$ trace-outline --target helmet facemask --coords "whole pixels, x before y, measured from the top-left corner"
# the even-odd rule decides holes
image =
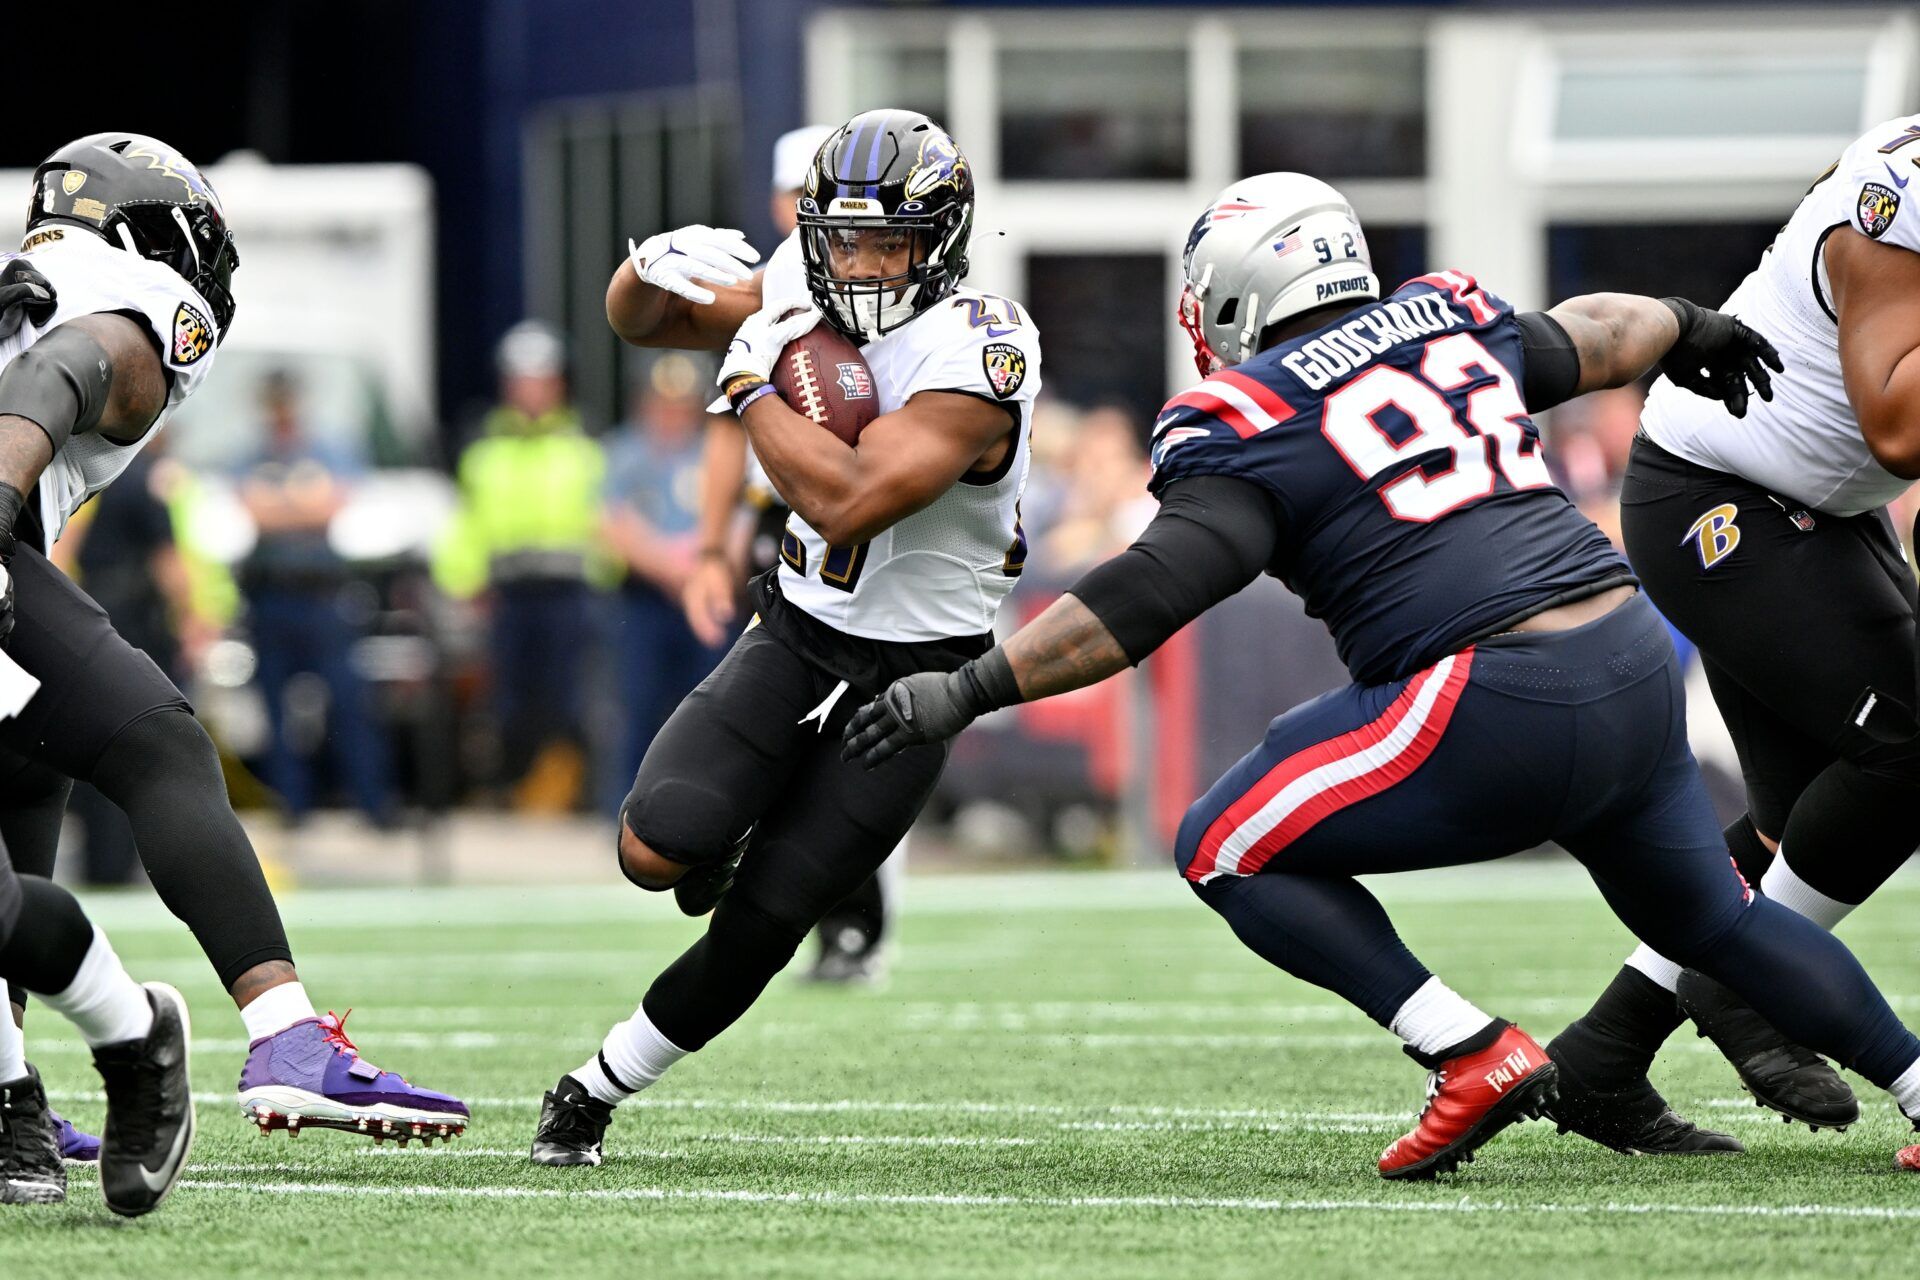
[[[798,221],[809,290],[820,311],[833,327],[856,342],[867,343],[907,323],[953,291],[965,270],[964,257],[956,265],[953,251],[965,243],[971,208],[950,207],[930,216],[869,217],[813,213],[803,198]]]

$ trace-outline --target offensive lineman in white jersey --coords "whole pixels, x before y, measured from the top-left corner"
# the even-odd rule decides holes
[[[706,934],[656,978],[636,1012],[546,1096],[531,1158],[542,1165],[598,1164],[613,1108],[736,1021],[791,958],[812,925],[878,867],[918,815],[947,758],[944,744],[905,752],[872,773],[840,760],[838,738],[853,709],[904,673],[955,670],[990,647],[994,613],[1024,566],[1026,546],[1017,521],[1040,358],[1037,333],[1021,307],[962,286],[975,197],[969,167],[951,138],[922,114],[884,109],[857,115],[820,146],[799,204],[799,228],[761,276],[748,275],[755,254],[737,232],[688,227],[640,243],[609,285],[608,319],[625,340],[641,345],[727,350],[720,380],[771,480],[793,508],[778,567],[753,582],[758,617],[711,676],[681,704],[648,751],[621,813],[618,848],[622,872],[645,890],[671,889],[688,915],[712,914]],[[863,347],[881,412],[852,448],[785,404],[768,381],[779,351],[822,319]]]
[[[1661,379],[1650,394],[1621,497],[1626,551],[1657,607],[1699,647],[1713,694],[1738,748],[1750,810],[1725,831],[1729,849],[1751,884],[1831,929],[1920,847],[1920,739],[1915,719],[1915,579],[1885,508],[1920,477],[1920,213],[1920,186],[1920,116],[1907,116],[1869,129],[1810,188],[1757,266],[1721,307],[1773,338],[1786,364],[1770,402],[1754,402],[1744,420]],[[1642,947],[1593,1009],[1550,1046],[1562,1068],[1622,1097],[1649,1092],[1644,1072],[1684,1012],[1727,1055],[1758,1102],[1815,1127],[1845,1127],[1859,1114],[1851,1090],[1817,1055],[1784,1039],[1725,988]]]
[[[10,657],[41,683],[21,715],[0,722],[0,834],[19,872],[50,876],[71,780],[86,779],[125,812],[148,876],[163,901],[193,932],[238,1007],[251,1048],[240,1078],[238,1103],[260,1128],[331,1127],[377,1136],[450,1137],[465,1130],[466,1106],[364,1063],[334,1017],[319,1018],[298,979],[285,931],[250,842],[229,804],[218,754],[183,697],[150,658],[118,635],[104,611],[45,557],[72,513],[113,479],[205,378],[236,310],[230,282],[238,260],[220,200],[199,170],[163,142],[137,134],[103,133],[68,142],[37,166],[20,260],[44,276],[56,295],[56,309],[0,341],[0,633]]]

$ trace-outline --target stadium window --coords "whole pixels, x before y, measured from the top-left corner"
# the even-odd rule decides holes
[[[1025,45],[999,51],[1000,175],[1010,180],[1181,179],[1189,174],[1187,53],[1183,47],[1038,48]]]
[[[1238,169],[1243,172],[1299,171],[1328,179],[1424,177],[1426,170],[1425,49],[1415,46],[1244,48],[1239,55]]]
[[[1623,139],[1759,138],[1812,134],[1849,135],[1858,131],[1866,76],[1864,58],[1695,58],[1651,59],[1642,54],[1632,59],[1599,58],[1565,64],[1558,79],[1554,118],[1556,139],[1571,142]]]
[[[1779,219],[1767,221],[1616,224],[1555,224],[1548,229],[1550,297],[1556,300],[1597,291],[1635,292],[1655,296],[1684,296],[1710,307],[1719,305],[1754,267],[1779,230]]]
[[[857,42],[851,58],[851,110],[846,114],[883,107],[896,107],[919,112],[943,123],[949,123],[946,49],[933,45],[896,44],[884,38]]]
[[[1401,284],[1433,269],[1438,265],[1428,260],[1427,229],[1422,225],[1397,225],[1367,221],[1363,223],[1375,275],[1379,279],[1383,293],[1395,289]]]
[[[1128,408],[1143,432],[1166,399],[1163,329],[1169,289],[1169,260],[1160,253],[1116,253],[1082,254],[1036,253],[1027,258],[1026,301],[1045,342],[1045,377],[1048,391],[1078,405],[1118,404]]]

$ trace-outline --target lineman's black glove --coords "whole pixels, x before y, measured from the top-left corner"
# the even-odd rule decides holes
[[[1675,384],[1695,394],[1721,401],[1735,417],[1744,417],[1748,405],[1749,385],[1764,401],[1773,399],[1768,368],[1780,373],[1785,367],[1770,341],[1734,316],[1700,307],[1685,298],[1671,297],[1660,299],[1674,314],[1679,324],[1679,337],[1660,363],[1660,370]]]
[[[842,759],[872,769],[908,747],[937,743],[953,737],[983,713],[1020,701],[1019,690],[1003,651],[996,648],[951,673],[922,672],[894,681],[882,694],[855,712],[844,731]]]

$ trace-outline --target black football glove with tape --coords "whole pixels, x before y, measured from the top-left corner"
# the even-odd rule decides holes
[[[1722,402],[1735,417],[1744,417],[1749,401],[1749,386],[1764,400],[1772,400],[1771,378],[1767,371],[1783,372],[1785,365],[1769,340],[1732,315],[1702,308],[1685,298],[1671,297],[1659,300],[1673,312],[1679,325],[1679,336],[1658,367],[1675,384],[1695,394]]]
[[[57,310],[57,294],[51,282],[23,259],[13,259],[0,272],[0,341],[12,337],[24,323],[30,322],[37,326],[44,325]]]
[[[871,770],[906,748],[941,742],[953,737],[981,715],[1022,700],[1005,653],[997,647],[951,673],[921,672],[894,681],[882,694],[859,709],[849,721],[843,734],[842,761],[857,761]]]

